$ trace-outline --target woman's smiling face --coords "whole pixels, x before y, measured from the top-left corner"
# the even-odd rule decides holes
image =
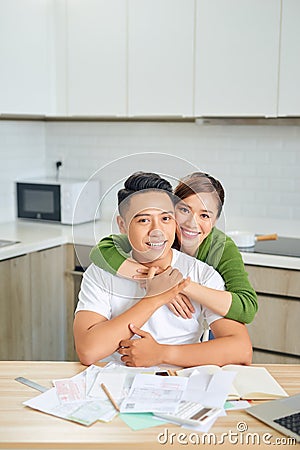
[[[218,200],[215,193],[205,192],[191,195],[177,203],[175,207],[175,216],[177,224],[177,236],[182,251],[193,256],[196,254],[199,246],[208,235],[215,224],[218,217]]]

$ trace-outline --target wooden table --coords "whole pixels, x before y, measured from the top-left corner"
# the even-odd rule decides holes
[[[14,377],[21,376],[28,378],[51,388],[51,380],[73,376],[86,368],[79,363],[75,362],[0,362],[0,448],[9,449],[13,448],[24,449],[103,449],[107,450],[112,449],[148,450],[169,448],[174,449],[197,448],[214,448],[213,443],[206,440],[204,444],[200,442],[196,446],[196,434],[200,440],[202,435],[175,425],[168,424],[134,432],[118,417],[109,423],[96,423],[90,427],[86,427],[39,412],[23,406],[22,402],[36,396],[38,392],[15,381]],[[219,417],[209,432],[216,435],[210,439],[217,439],[219,449],[255,448],[260,449],[265,447],[270,449],[270,445],[264,444],[262,440],[265,433],[271,434],[270,442],[274,448],[275,439],[288,439],[274,430],[253,418],[244,411],[231,411],[224,417]],[[300,393],[300,365],[264,365],[290,395]],[[260,442],[253,445],[239,445],[232,443],[232,440],[245,438],[246,433],[258,433]],[[237,432],[237,427],[240,422],[246,422],[248,429],[245,433]],[[222,433],[230,433],[238,433],[235,439],[233,435],[230,442],[226,435],[223,444],[220,443]],[[158,441],[158,435],[164,432],[168,429],[168,439],[164,445],[165,437],[161,436],[161,442]],[[172,438],[170,433],[175,433]]]

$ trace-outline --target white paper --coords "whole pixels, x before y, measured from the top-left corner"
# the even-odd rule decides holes
[[[125,381],[126,377],[126,373],[114,372],[113,373],[109,372],[101,371],[97,376],[93,386],[92,387],[89,392],[89,396],[98,398],[104,400],[108,399],[100,384],[102,383],[106,386],[111,395],[115,400],[124,397],[124,393],[123,388]]]
[[[90,390],[92,387],[96,379],[98,374],[102,372],[104,369],[103,367],[99,367],[94,365],[92,365],[88,367],[84,372],[86,379],[86,395],[88,398]]]
[[[236,374],[235,372],[225,372],[219,371],[212,375],[208,375],[211,378],[207,386],[207,373],[195,373],[188,378],[188,382],[186,390],[183,395],[183,400],[188,401],[197,402],[202,404],[207,407],[222,408],[226,400]]]
[[[69,402],[65,399],[60,398],[57,393],[57,389],[55,387],[23,403],[25,405],[32,408],[58,417],[76,422],[85,425],[90,425],[97,420],[108,422],[115,416],[117,412],[111,403],[107,398],[105,400],[97,399],[97,401],[93,401],[87,396],[80,401],[73,401]],[[69,381],[70,385],[78,383],[79,387],[88,380],[87,375],[93,378],[97,371],[95,366],[94,366],[68,379],[63,379],[65,382]],[[61,380],[54,380],[55,383]]]
[[[121,412],[131,413],[144,412],[160,412],[171,413],[175,411],[181,399],[187,384],[188,379],[183,377],[163,377],[155,375],[141,374],[137,374],[134,379],[133,383],[128,396],[121,404]]]

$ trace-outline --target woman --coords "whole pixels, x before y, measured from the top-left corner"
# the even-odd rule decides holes
[[[213,311],[228,318],[244,323],[250,323],[253,319],[258,307],[256,294],[248,279],[240,253],[233,241],[215,226],[223,207],[225,194],[221,183],[210,175],[200,172],[195,172],[183,179],[175,189],[175,216],[177,223],[177,236],[174,246],[184,252],[214,267],[224,279],[226,291],[220,291],[208,288],[193,282],[186,288],[183,296],[178,296],[169,304],[169,308],[176,314],[188,319],[194,311],[193,306],[188,298],[192,298]],[[127,237],[120,235],[112,235],[101,240],[91,252],[90,257],[95,264],[110,272],[126,277],[141,278],[147,274],[148,269],[131,260],[129,254],[131,247]]]

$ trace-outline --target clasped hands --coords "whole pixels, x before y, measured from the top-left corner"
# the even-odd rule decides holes
[[[147,295],[158,295],[170,289],[175,283],[183,280],[182,274],[176,269],[169,267],[165,270],[160,269],[159,267],[154,267],[148,268],[146,267],[137,269],[137,274],[133,276],[133,279],[140,282],[141,286],[146,288]],[[192,318],[192,315],[195,311],[193,305],[188,297],[182,292],[189,283],[191,279],[187,278],[188,282],[181,286],[181,290],[167,303],[168,308],[177,316],[185,319]]]
[[[169,267],[164,271],[155,267],[139,269],[140,274],[133,277],[137,280],[146,288],[146,297],[159,296],[176,316],[187,318],[191,317],[194,310],[193,306],[188,298],[181,292],[190,282],[190,278],[184,279],[181,273],[176,269]],[[128,366],[141,366],[148,367],[164,363],[163,351],[164,345],[157,343],[150,333],[144,331],[130,323],[129,327],[132,333],[136,334],[141,339],[125,339],[120,342],[118,352],[122,355],[121,360]]]

